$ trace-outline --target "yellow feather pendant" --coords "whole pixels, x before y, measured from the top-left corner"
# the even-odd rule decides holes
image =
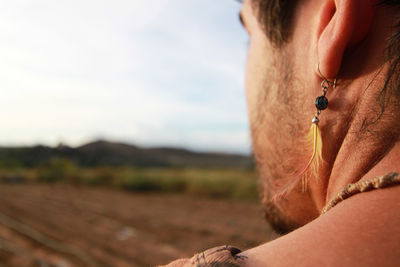
[[[298,175],[279,191],[275,193],[272,199],[275,203],[279,199],[283,197],[288,193],[293,190],[296,185],[302,180],[302,188],[304,193],[307,189],[307,185],[310,178],[314,177],[318,180],[320,166],[324,161],[322,157],[322,139],[319,127],[318,126],[318,118],[314,118],[313,123],[306,137],[306,144],[312,146],[313,150],[311,157],[306,166]]]
[[[313,148],[313,152],[311,157],[308,163],[305,168],[300,174],[302,179],[303,189],[304,192],[306,190],[307,184],[310,177],[314,177],[318,180],[318,174],[320,165],[323,161],[322,154],[322,139],[319,127],[318,126],[318,121],[312,123],[312,125],[307,136],[307,143],[312,144]]]
[[[307,191],[307,185],[310,178],[315,177],[318,181],[320,166],[324,161],[322,157],[322,139],[319,127],[318,126],[318,118],[314,118],[313,123],[306,137],[306,144],[312,146],[313,150],[311,157],[306,166],[296,177],[283,187],[283,189],[277,192],[272,198],[274,202],[283,197],[292,190],[301,180],[303,192]]]

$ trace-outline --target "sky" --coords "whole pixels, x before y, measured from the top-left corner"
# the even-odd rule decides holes
[[[0,146],[16,146],[41,144],[54,146],[60,143],[76,146],[98,139],[125,142],[147,147],[162,146],[182,147],[194,150],[245,153],[250,153],[250,145],[244,87],[244,72],[248,37],[237,19],[241,4],[232,0],[16,0],[1,0],[0,5],[0,106]]]

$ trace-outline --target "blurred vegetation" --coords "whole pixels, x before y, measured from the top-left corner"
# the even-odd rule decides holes
[[[53,157],[37,166],[31,167],[22,167],[16,162],[8,162],[0,165],[0,182],[9,183],[62,183],[83,186],[100,186],[114,188],[118,188],[133,192],[181,193],[209,197],[253,200],[257,200],[258,196],[256,176],[253,168],[197,168],[189,167],[185,168],[171,167],[149,167],[115,166],[103,166],[83,167],[76,164],[68,158],[57,157]]]

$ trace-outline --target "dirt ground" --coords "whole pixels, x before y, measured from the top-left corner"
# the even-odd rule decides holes
[[[136,194],[115,190],[95,188],[79,188],[62,185],[9,185],[1,184],[0,189],[0,266],[152,266],[165,263],[179,257],[188,257],[195,253],[210,247],[229,244],[245,249],[275,238],[262,218],[260,207],[257,203],[210,199],[181,195]]]

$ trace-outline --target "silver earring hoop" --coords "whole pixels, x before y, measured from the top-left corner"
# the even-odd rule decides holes
[[[330,84],[332,84],[332,88],[335,89],[337,84],[337,78],[336,78],[332,81],[325,77],[322,73],[320,69],[320,62],[318,62],[318,67],[317,67],[319,75],[321,76],[323,80],[321,86],[323,86],[323,84],[328,84],[328,88]]]

